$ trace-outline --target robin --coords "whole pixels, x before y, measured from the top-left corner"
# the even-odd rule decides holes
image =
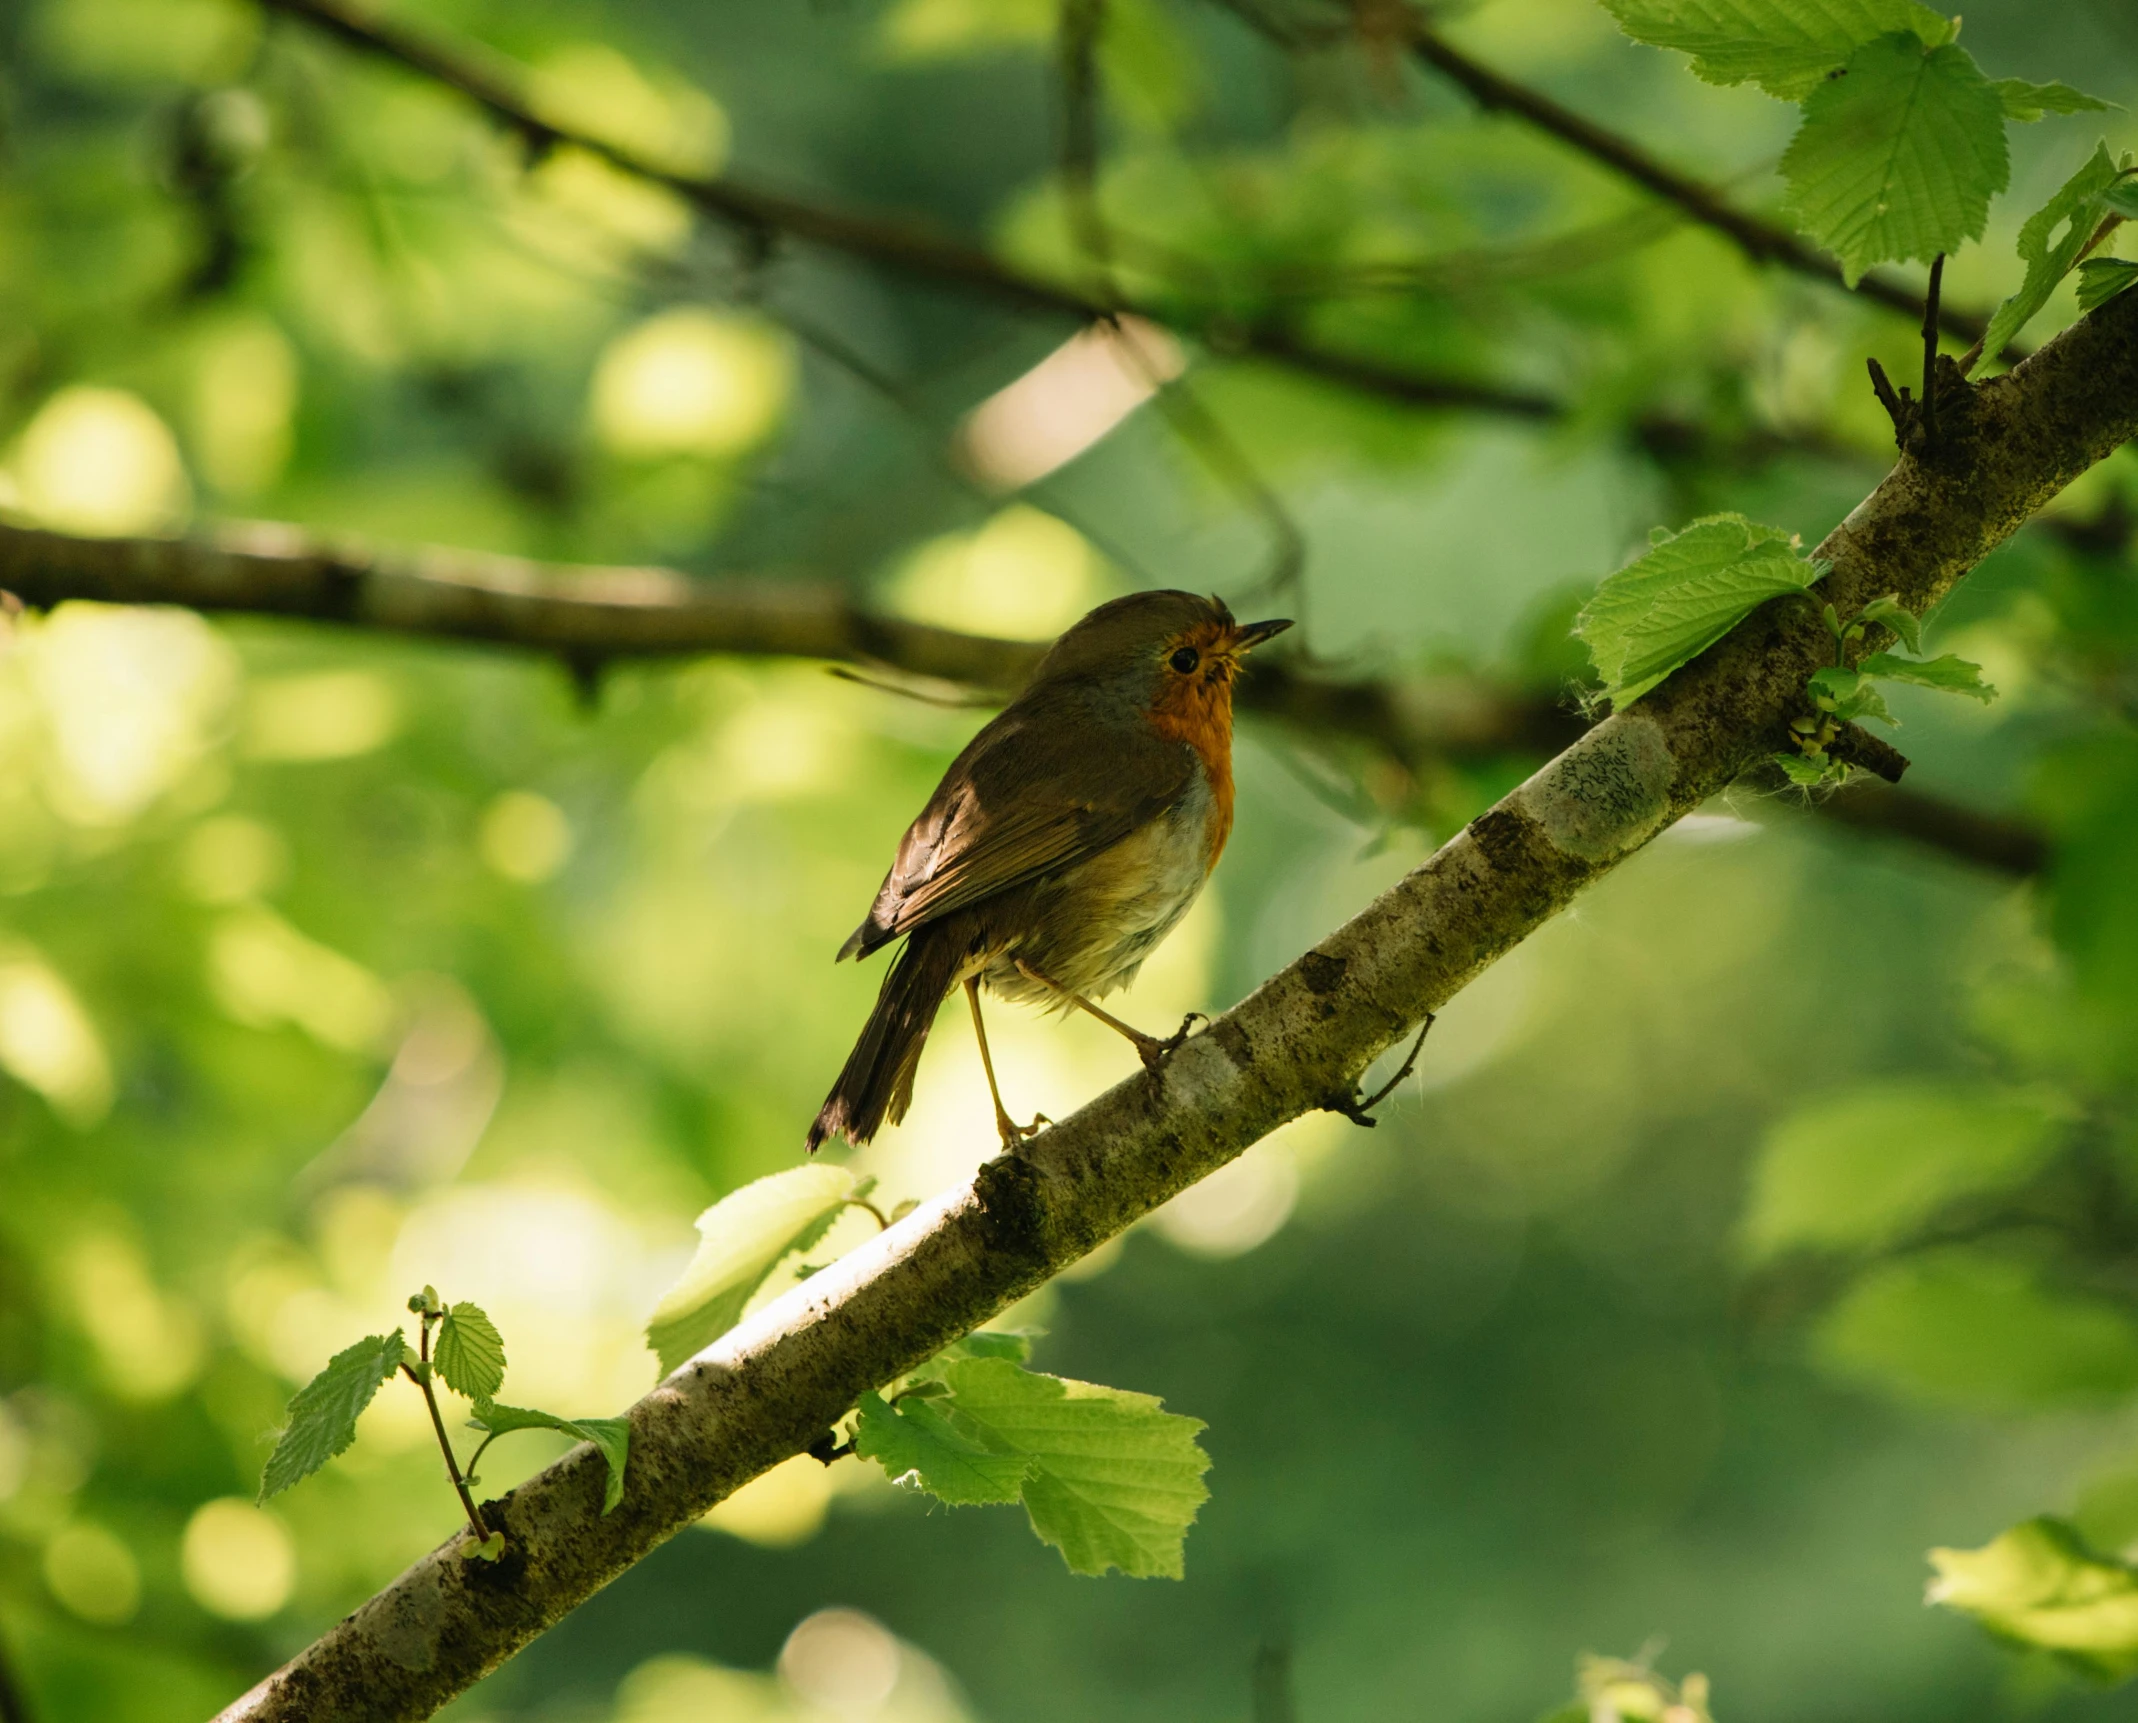
[[[837,954],[858,959],[905,935],[863,1031],[807,1136],[810,1151],[834,1134],[860,1145],[907,1112],[918,1061],[938,1008],[954,987],[965,988],[1003,1144],[1012,1151],[1045,1121],[1016,1125],[996,1085],[980,1004],[980,986],[1007,1000],[1085,1011],[1129,1039],[1151,1070],[1185,1040],[1193,1015],[1167,1040],[1145,1034],[1100,1008],[1093,999],[1127,983],[1194,902],[1216,864],[1231,829],[1234,793],[1231,769],[1232,681],[1246,652],[1291,626],[1289,618],[1240,625],[1220,600],[1172,590],[1140,593],[1101,605],[1062,635],[1044,656],[1027,687],[963,749],[906,835],[869,914]]]

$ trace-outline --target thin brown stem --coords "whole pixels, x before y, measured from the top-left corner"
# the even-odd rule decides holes
[[[419,1342],[420,1369],[403,1364],[402,1370],[422,1393],[450,1479],[464,1509],[474,1536],[480,1541],[490,1536],[455,1456],[432,1385],[430,1362],[432,1319],[427,1312],[422,1318]]]

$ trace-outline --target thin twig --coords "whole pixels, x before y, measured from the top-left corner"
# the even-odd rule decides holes
[[[1322,1103],[1322,1110],[1339,1113],[1355,1124],[1368,1128],[1375,1128],[1379,1121],[1372,1116],[1372,1110],[1388,1098],[1411,1074],[1436,1016],[1429,1013],[1425,1017],[1404,1061],[1389,1081],[1369,1096],[1361,1096],[1355,1091],[1328,1099]]]
[[[1555,99],[1485,65],[1455,47],[1412,8],[1407,34],[1413,55],[1467,92],[1482,109],[1510,114],[1556,138],[1648,192],[1677,206],[1695,221],[1725,236],[1748,258],[1833,285],[1850,287],[1838,263],[1818,252],[1790,230],[1738,209],[1710,186],[1662,162],[1634,141],[1572,110]],[[1343,41],[1348,32],[1303,32],[1277,25],[1250,0],[1215,0],[1271,42],[1291,53]],[[1878,274],[1866,274],[1852,287],[1857,294],[1916,318],[1922,314],[1925,302],[1903,285]],[[1941,327],[1962,340],[1978,340],[1988,325],[1986,316],[1945,307],[1940,312]]]
[[[526,93],[522,70],[502,57],[342,0],[261,0],[268,7],[323,29],[354,48],[387,59],[469,98],[540,151],[565,143],[592,154],[619,171],[663,188],[749,237],[782,236],[809,242],[943,285],[980,293],[1021,309],[1090,322],[1106,317],[1108,308],[1059,285],[1011,268],[983,250],[909,219],[831,209],[721,175],[692,172],[662,164],[541,112]],[[1137,304],[1118,307],[1231,351],[1248,353],[1354,389],[1417,407],[1492,411],[1530,418],[1557,418],[1566,412],[1565,404],[1530,390],[1382,365],[1371,359],[1317,348],[1284,327],[1197,316],[1171,304]]]
[[[423,1368],[419,1370],[404,1363],[401,1369],[421,1390],[453,1486],[465,1511],[473,1534],[480,1542],[490,1535],[460,1469],[444,1424],[431,1381],[431,1316],[426,1312],[420,1320],[419,1353]]]

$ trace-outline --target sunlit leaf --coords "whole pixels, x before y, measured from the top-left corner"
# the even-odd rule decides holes
[[[1883,624],[1892,630],[1911,652],[1920,652],[1920,620],[1892,594],[1874,600],[1864,606],[1861,615],[1866,622]]]
[[[1754,82],[1774,96],[1793,101],[1802,99],[1859,47],[1888,33],[1909,31],[1930,47],[1952,39],[1952,21],[1911,0],[1602,0],[1605,7],[1631,38],[1692,56],[1691,71],[1707,82],[1726,85]]]
[[[1615,707],[1623,708],[1717,641],[1762,602],[1775,595],[1808,587],[1824,570],[1798,556],[1788,533],[1758,525],[1736,513],[1701,518],[1676,534],[1659,529],[1648,552],[1606,579],[1581,612],[1575,625]]]
[[[855,1188],[854,1176],[844,1168],[818,1163],[766,1176],[733,1192],[698,1217],[700,1243],[688,1267],[654,1310],[645,1333],[665,1372],[670,1371],[731,1328],[772,1269],[792,1250],[805,1249],[823,1235]]]
[[[2002,100],[1965,50],[1950,44],[1929,49],[1913,34],[1896,32],[1860,48],[1848,59],[1845,75],[1823,82],[1805,100],[1803,122],[1782,161],[1790,211],[1808,234],[1837,257],[1851,285],[1874,263],[1933,258],[1983,234],[1990,199],[2005,187],[2009,171]]]
[[[1933,1548],[1928,1556],[1937,1574],[1927,1588],[1927,1600],[1970,1615],[2004,1639],[2061,1653],[2112,1679],[2138,1670],[2138,1567],[2089,1549],[2073,1526],[2045,1516],[2021,1523],[1978,1549]]]
[[[619,1503],[624,1489],[629,1446],[629,1420],[623,1417],[570,1419],[538,1409],[507,1406],[485,1401],[475,1408],[471,1422],[488,1433],[501,1434],[532,1428],[550,1429],[594,1444],[608,1465],[603,1510],[604,1516]]]
[[[1099,1575],[1114,1567],[1136,1577],[1182,1577],[1184,1535],[1209,1491],[1201,1479],[1210,1462],[1196,1441],[1202,1422],[1165,1411],[1157,1398],[1031,1372],[1006,1359],[976,1359],[958,1363],[947,1372],[957,1424],[1004,1453],[1026,1456],[1032,1464],[1022,1494],[1033,1527],[1042,1540],[1058,1547],[1072,1572]]]
[[[433,1363],[447,1386],[470,1400],[486,1401],[501,1388],[507,1364],[501,1335],[484,1311],[473,1303],[463,1301],[448,1308],[440,1322],[433,1349]]]
[[[406,1351],[401,1329],[386,1335],[368,1336],[339,1353],[289,1401],[288,1421],[264,1469],[258,1498],[263,1501],[294,1485],[346,1450],[354,1439],[357,1421],[383,1383],[399,1369]]]
[[[894,1483],[909,1484],[953,1505],[1005,1504],[1017,1501],[1033,1464],[1030,1455],[989,1446],[978,1429],[968,1433],[935,1401],[923,1398],[903,1400],[894,1406],[872,1391],[861,1398],[854,1443],[858,1455],[877,1461]]]

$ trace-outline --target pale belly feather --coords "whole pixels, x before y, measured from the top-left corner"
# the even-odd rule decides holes
[[[1212,793],[1198,775],[1191,791],[1163,815],[1054,883],[1039,902],[1038,928],[992,956],[983,973],[988,988],[1005,998],[1036,1004],[1060,1005],[1059,996],[1027,979],[1015,966],[1020,958],[1064,989],[1095,998],[1130,982],[1144,960],[1181,920],[1209,878]]]

